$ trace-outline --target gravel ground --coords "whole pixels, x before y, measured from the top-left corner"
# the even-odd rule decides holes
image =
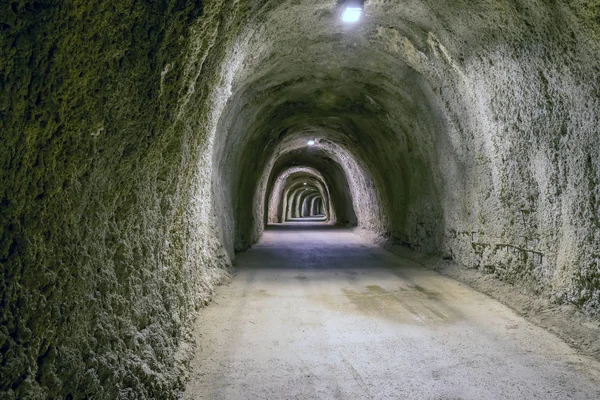
[[[183,397],[187,399],[572,399],[600,399],[600,363],[574,350],[554,335],[530,323],[507,307],[459,282],[385,250],[354,233],[328,225],[295,223],[270,227],[256,247],[238,256],[236,273],[230,284],[219,288],[212,304],[202,311],[194,330],[198,346],[190,380]]]

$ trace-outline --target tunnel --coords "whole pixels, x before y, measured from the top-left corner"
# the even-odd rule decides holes
[[[0,397],[4,399],[487,398],[600,399],[600,46],[600,2],[596,0],[403,0],[139,0],[71,1],[8,0],[0,2]]]

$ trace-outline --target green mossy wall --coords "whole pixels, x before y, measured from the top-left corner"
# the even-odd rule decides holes
[[[206,97],[213,87],[226,44],[214,41],[228,26],[214,9],[207,16],[201,1],[117,1],[4,1],[0,3],[0,264],[0,398],[174,398],[185,377],[186,332],[197,308],[207,302],[212,286],[227,275],[228,260],[214,234],[214,221],[201,215],[201,193],[207,183],[197,183],[197,166],[203,154],[193,151],[207,141],[202,119]],[[185,54],[190,46],[190,27],[195,24],[195,34],[206,39],[197,50],[204,58],[206,78],[187,99],[194,109],[180,119],[182,94],[188,91]]]

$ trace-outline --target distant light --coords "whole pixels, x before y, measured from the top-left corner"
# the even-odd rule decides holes
[[[310,146],[312,146],[316,143],[315,142],[314,140],[310,140],[306,143]]]
[[[342,21],[350,23],[355,22],[357,22],[360,18],[362,10],[362,8],[354,7],[346,7],[342,15]]]
[[[307,185],[306,181],[305,183],[302,184]]]

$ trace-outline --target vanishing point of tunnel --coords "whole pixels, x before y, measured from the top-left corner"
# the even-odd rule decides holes
[[[0,399],[600,399],[600,0],[0,0]]]

